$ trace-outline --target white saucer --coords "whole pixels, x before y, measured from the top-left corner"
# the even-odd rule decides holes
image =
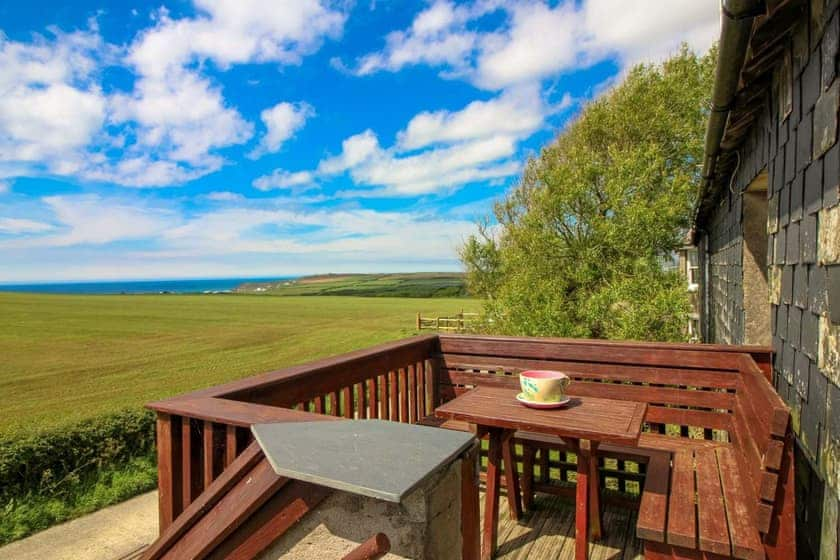
[[[523,393],[519,393],[516,397],[517,400],[525,406],[537,409],[550,409],[563,407],[571,401],[571,398],[569,397],[561,401],[550,403],[532,401],[528,400],[523,397]]]

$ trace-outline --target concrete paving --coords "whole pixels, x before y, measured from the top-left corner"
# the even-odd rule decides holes
[[[150,492],[116,505],[51,528],[0,548],[0,560],[128,560],[138,557],[140,552],[153,542],[158,532],[157,492]]]

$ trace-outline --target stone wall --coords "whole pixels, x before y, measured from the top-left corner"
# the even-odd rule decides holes
[[[346,492],[336,491],[303,518],[300,523],[283,535],[261,556],[259,560],[307,560],[340,559],[374,534],[381,532],[388,536],[391,543],[391,552],[384,556],[384,560],[451,560],[460,558],[462,545],[461,528],[461,463],[463,459],[457,459],[430,476],[426,481],[397,504]]]
[[[840,213],[838,185],[840,181],[840,145],[837,140],[840,81],[837,76],[840,23],[837,0],[812,0],[793,34],[781,67],[775,72],[773,88],[763,115],[758,119],[740,152],[740,164],[729,189],[723,187],[718,206],[699,226],[709,245],[708,341],[735,344],[744,341],[743,250],[743,191],[762,170],[768,171],[768,241],[767,256],[775,385],[792,410],[797,438],[797,516],[801,550],[805,558],[810,550],[819,559],[838,559],[838,498],[840,494]]]

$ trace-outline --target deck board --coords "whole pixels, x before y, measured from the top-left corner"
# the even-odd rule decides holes
[[[525,514],[519,523],[509,518],[507,499],[500,500],[499,529],[497,559],[509,560],[540,559],[564,560],[574,558],[574,506],[572,502],[559,497],[537,494],[534,503],[534,511]],[[595,560],[640,560],[644,557],[642,544],[635,536],[636,512],[625,508],[609,505],[604,508],[603,526],[605,535],[601,541],[590,545],[590,559]],[[482,491],[482,516],[484,497]]]

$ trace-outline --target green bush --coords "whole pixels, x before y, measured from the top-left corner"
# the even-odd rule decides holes
[[[38,433],[28,437],[0,440],[0,505],[5,505],[14,499],[35,494],[42,497],[59,498],[69,493],[74,493],[81,480],[101,470],[125,465],[137,458],[152,456],[155,444],[154,413],[143,410],[128,410],[123,412],[93,419],[65,428]]]

